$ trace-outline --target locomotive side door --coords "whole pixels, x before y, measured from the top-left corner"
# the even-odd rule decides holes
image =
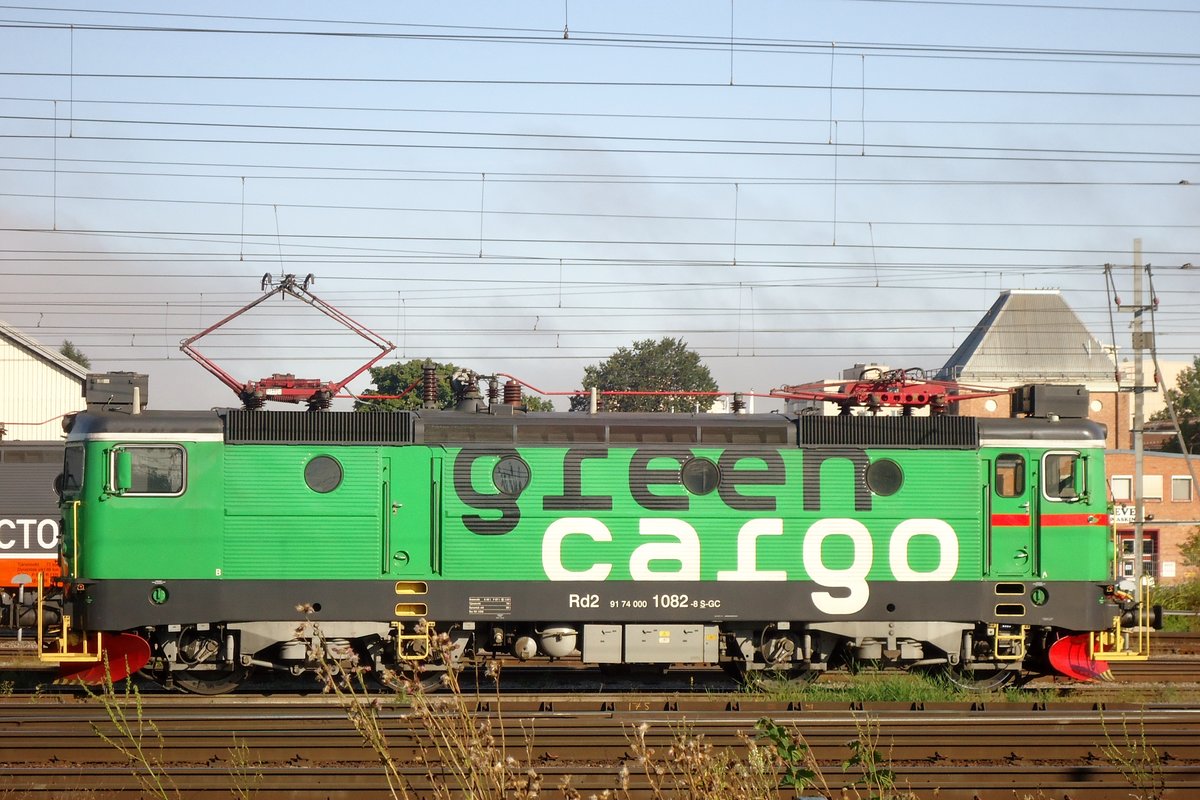
[[[1037,512],[1038,462],[1036,454],[1022,449],[998,451],[988,462],[991,474],[989,484],[989,498],[990,518],[987,522],[989,531],[988,576],[995,578],[1030,578],[1036,575],[1037,554],[1035,549],[1034,522]]]
[[[431,458],[431,451],[426,447],[413,446],[390,449],[383,458],[383,507],[384,522],[383,573],[398,577],[428,577],[436,568],[436,547],[440,540],[438,499],[441,474],[440,458]]]

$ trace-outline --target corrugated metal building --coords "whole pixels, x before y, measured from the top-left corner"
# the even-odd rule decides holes
[[[61,416],[83,410],[85,406],[83,390],[88,370],[0,320],[0,425],[5,440],[41,441],[57,441],[62,439]]]
[[[1086,385],[1092,393],[1116,391],[1116,367],[1109,349],[1093,336],[1057,290],[1010,290],[1001,293],[998,299],[943,367],[938,378],[1005,388],[1026,383]]]

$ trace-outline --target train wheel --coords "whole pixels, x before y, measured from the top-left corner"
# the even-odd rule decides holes
[[[405,668],[401,673],[386,667],[381,670],[371,670],[371,676],[381,687],[400,693],[410,694],[415,692],[426,693],[435,693],[446,687],[443,677],[446,669],[427,665],[423,665],[420,671]]]
[[[936,674],[952,685],[963,690],[973,692],[985,692],[996,691],[1013,683],[1019,675],[1019,671],[1010,669],[981,669],[969,670],[958,667],[945,667]]]
[[[231,669],[223,671],[194,670],[185,670],[172,673],[171,678],[176,687],[188,693],[206,696],[213,696],[225,694],[233,691],[245,681],[249,673],[247,669],[239,665]]]
[[[753,687],[768,687],[772,685],[790,684],[803,686],[815,682],[821,674],[819,670],[812,669],[806,666],[796,666],[781,668],[750,670],[746,669],[745,662],[732,661],[721,663],[723,671],[731,678],[741,684]]]

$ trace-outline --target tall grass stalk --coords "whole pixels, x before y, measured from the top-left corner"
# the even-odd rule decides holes
[[[372,748],[384,768],[392,798],[432,797],[442,800],[463,796],[478,800],[525,799],[540,796],[542,779],[532,765],[532,732],[525,732],[523,758],[513,754],[507,741],[502,720],[477,715],[462,687],[460,669],[455,666],[453,643],[447,635],[420,626],[430,639],[430,662],[444,668],[441,680],[446,692],[440,695],[426,691],[421,679],[421,665],[416,663],[408,674],[386,676],[385,683],[398,686],[409,707],[408,719],[432,795],[415,789],[402,771],[393,754],[381,718],[381,702],[369,696],[363,679],[364,669],[356,665],[352,653],[330,658],[327,643],[314,626],[321,678],[327,690],[335,695],[364,742]],[[499,701],[499,666],[493,662],[485,672],[495,684]]]
[[[786,728],[765,717],[756,724],[757,735],[739,733],[743,753],[729,747],[719,748],[686,725],[674,730],[671,744],[661,753],[648,742],[649,723],[642,723],[627,734],[629,749],[655,800],[771,800],[777,798],[797,796],[806,789],[820,788],[828,798],[832,794],[810,749],[797,728]],[[606,790],[599,797],[631,798],[629,766],[621,765],[615,791]],[[577,791],[564,792],[569,800],[580,797]]]
[[[911,792],[897,790],[895,773],[889,762],[879,751],[880,728],[878,720],[869,716],[862,718],[855,716],[856,738],[846,743],[852,753],[842,764],[844,772],[856,771],[858,776],[849,788],[857,799],[862,797],[860,790],[866,790],[869,800],[909,800],[914,797]]]
[[[1162,767],[1162,758],[1147,738],[1143,719],[1139,719],[1136,732],[1131,733],[1127,717],[1121,716],[1120,738],[1114,738],[1110,732],[1106,721],[1101,717],[1105,740],[1100,752],[1108,762],[1116,767],[1134,790],[1130,795],[1135,800],[1161,800],[1166,790],[1166,782]]]
[[[228,750],[231,759],[230,774],[232,781],[231,794],[239,800],[252,800],[256,793],[263,777],[260,771],[261,763],[251,760],[249,747],[245,739],[239,739],[235,733],[233,737],[233,744]]]
[[[345,659],[334,659],[329,657],[329,644],[317,626],[313,626],[313,641],[317,649],[318,677],[326,692],[333,694],[349,720],[366,745],[371,748],[383,770],[390,796],[396,800],[411,800],[407,783],[392,755],[389,741],[380,716],[380,699],[371,697],[365,684],[364,671],[352,664],[347,664]]]
[[[103,681],[99,693],[84,685],[88,697],[101,702],[112,728],[111,733],[95,723],[90,724],[93,732],[104,742],[126,757],[133,775],[145,795],[165,800],[180,796],[177,788],[163,766],[161,755],[164,747],[164,739],[156,724],[145,716],[140,692],[131,679],[124,680],[120,694],[116,691],[107,657],[105,657]]]

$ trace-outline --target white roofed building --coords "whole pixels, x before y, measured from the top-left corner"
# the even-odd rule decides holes
[[[3,440],[56,441],[63,437],[61,417],[85,409],[84,387],[89,370],[0,320],[0,436]]]
[[[1057,290],[1009,290],[1001,295],[938,373],[937,377],[969,385],[1006,389],[1028,384],[1084,386],[1089,392],[1089,418],[1105,424],[1108,430],[1107,447],[1114,449],[1130,447],[1129,394],[1118,392],[1117,367],[1110,348],[1094,337]],[[953,403],[951,413],[973,416],[1010,417],[1010,395]]]

